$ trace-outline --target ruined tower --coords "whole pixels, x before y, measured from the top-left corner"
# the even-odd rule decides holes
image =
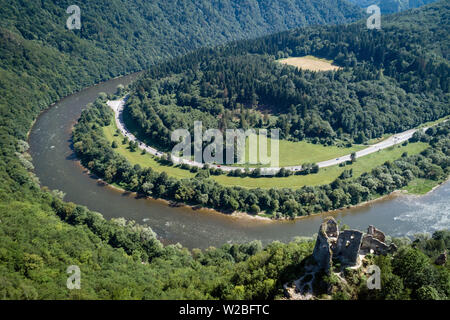
[[[396,247],[392,244],[389,246],[384,243],[385,239],[384,233],[378,230],[374,226],[369,226],[367,234],[357,230],[345,230],[341,233],[335,218],[329,217],[324,220],[320,227],[315,247],[313,252],[313,256],[319,267],[329,273],[334,260],[338,261],[345,266],[354,266],[358,264],[360,255],[364,255],[369,253],[380,254],[384,254],[395,251]]]

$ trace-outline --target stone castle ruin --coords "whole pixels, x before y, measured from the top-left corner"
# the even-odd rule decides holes
[[[367,254],[372,254],[381,255],[393,252],[398,248],[393,244],[387,246],[384,233],[372,226],[368,227],[367,233],[356,230],[346,230],[340,231],[338,224],[334,218],[328,217],[323,222],[320,227],[312,257],[315,263],[308,263],[305,267],[303,274],[300,278],[292,282],[284,284],[284,291],[287,299],[296,300],[309,300],[315,298],[314,285],[316,282],[316,274],[322,274],[318,271],[324,271],[328,274],[334,273],[341,281],[341,285],[345,288],[347,282],[343,276],[342,267],[357,269],[363,267],[362,261]],[[332,268],[334,264],[340,264],[341,269],[337,272]]]
[[[385,237],[384,233],[370,225],[366,234],[357,230],[345,230],[340,233],[338,224],[334,218],[329,217],[321,224],[313,254],[315,260],[320,268],[328,272],[333,265],[333,261],[337,261],[344,266],[354,266],[360,263],[360,257],[370,253],[378,255],[393,252],[398,248],[393,244],[388,246],[385,242]]]

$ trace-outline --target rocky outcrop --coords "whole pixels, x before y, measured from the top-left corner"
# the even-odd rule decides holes
[[[284,287],[284,293],[287,298],[291,300],[310,300],[314,298],[313,289],[313,284],[315,277],[315,269],[310,266],[305,269],[305,274],[298,279],[289,284],[284,284],[283,289]]]
[[[366,234],[357,230],[347,230],[340,232],[336,220],[328,216],[320,226],[316,244],[314,249],[313,256],[319,268],[329,272],[334,261],[338,262],[343,266],[354,266],[358,264],[360,255],[365,255],[371,253],[379,255],[383,255],[394,251],[398,248],[392,243],[389,247],[385,242],[385,234],[373,226],[369,226],[368,230]]]

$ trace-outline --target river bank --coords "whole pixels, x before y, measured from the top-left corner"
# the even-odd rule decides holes
[[[122,75],[120,75],[100,82],[94,83],[91,86],[77,90],[75,90],[65,96],[62,97],[57,100],[46,107],[46,108],[39,112],[39,114],[35,117],[31,123],[27,132],[27,142],[29,142],[29,137],[38,118],[40,117],[46,112],[52,108],[65,99],[77,94],[79,94],[86,90],[93,88],[112,81],[130,77],[136,77],[136,78],[144,71],[139,71],[128,74]]]
[[[91,178],[96,179],[97,183],[116,191],[122,193],[135,197],[137,199],[141,199],[143,198],[159,202],[169,207],[181,207],[189,209],[193,211],[199,211],[206,212],[210,214],[215,214],[238,219],[250,221],[257,221],[269,223],[296,221],[300,221],[309,217],[320,216],[333,216],[346,210],[362,208],[385,200],[394,197],[405,195],[407,196],[422,197],[431,193],[444,184],[450,181],[450,176],[446,179],[440,182],[436,182],[435,186],[425,194],[415,194],[403,189],[395,190],[388,194],[366,201],[353,205],[337,209],[302,216],[298,216],[293,219],[283,217],[279,218],[267,217],[264,212],[254,215],[245,212],[235,211],[230,213],[224,212],[211,208],[183,203],[164,199],[147,196],[124,189],[116,184],[110,184],[99,177],[93,174],[78,161],[79,166],[83,173],[89,175]]]
[[[179,243],[188,248],[196,248],[205,249],[211,246],[220,246],[226,243],[247,243],[253,240],[260,240],[264,245],[274,241],[289,242],[300,236],[308,237],[316,233],[326,213],[301,217],[295,220],[283,220],[277,221],[264,217],[255,219],[251,216],[239,214],[235,217],[208,209],[193,209],[186,207],[172,207],[166,202],[150,199],[139,198],[129,193],[112,188],[83,173],[85,169],[81,167],[71,148],[71,128],[87,104],[94,101],[100,92],[114,93],[119,84],[126,85],[134,79],[127,77],[109,81],[82,91],[57,102],[55,106],[47,109],[38,117],[29,135],[30,152],[35,168],[34,173],[38,176],[42,186],[63,191],[66,195],[64,200],[88,207],[92,211],[100,212],[107,219],[123,217],[150,226],[165,243]],[[367,205],[338,211],[333,214],[336,219],[354,228],[363,230],[369,225],[374,225],[391,236],[402,236],[416,233],[431,232],[449,227],[450,200],[448,196],[450,189],[450,183],[447,183],[424,196],[410,198],[402,196],[387,196]]]
[[[105,103],[114,111],[114,119],[116,126],[122,135],[130,140],[138,143],[138,149],[142,150],[156,157],[161,158],[165,153],[158,150],[153,147],[149,146],[139,139],[127,129],[123,117],[124,108],[129,94],[118,100],[109,100]],[[417,128],[407,130],[403,132],[394,134],[380,141],[361,150],[355,152],[355,158],[360,158],[391,147],[402,144],[407,141],[419,130],[424,132],[429,128],[423,124]],[[352,161],[351,153],[339,157],[317,162],[318,168],[324,168],[334,166]],[[262,175],[271,176],[275,175],[281,168],[288,170],[295,173],[304,170],[302,165],[293,165],[295,166],[271,167],[261,167]],[[204,168],[204,163],[200,163],[189,159],[185,159],[172,155],[172,161],[177,164],[185,164],[200,168]],[[219,169],[226,172],[237,170],[245,172],[245,167],[209,164],[210,168]],[[434,122],[432,126],[436,125],[441,122],[446,122],[448,117],[444,117]],[[248,170],[252,171],[257,168],[249,167]]]

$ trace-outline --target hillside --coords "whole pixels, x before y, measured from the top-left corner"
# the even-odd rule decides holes
[[[310,27],[276,34],[253,40],[239,41],[212,49],[203,49],[152,67],[134,85],[125,106],[124,117],[127,126],[134,128],[141,141],[170,150],[175,145],[170,133],[180,128],[193,132],[194,121],[202,121],[204,130],[212,128],[280,128],[280,137],[293,143],[304,142],[342,148],[408,130],[430,121],[436,121],[450,114],[449,104],[448,21],[449,5],[443,1],[434,5],[388,17],[382,30],[368,31],[363,21],[347,25]],[[260,170],[234,170],[226,172],[220,168],[192,168],[187,164],[175,165],[168,156],[158,160],[129,163],[138,144],[118,135],[117,141],[105,139],[103,127],[109,126],[113,118],[112,110],[105,103],[105,96],[83,113],[73,133],[74,149],[84,166],[106,181],[142,195],[211,208],[227,213],[236,211],[276,218],[293,218],[347,207],[378,198],[406,186],[415,179],[430,179],[439,183],[448,177],[448,132],[446,127],[441,131],[428,130],[422,137],[417,133],[409,142],[422,142],[428,145],[414,145],[391,157],[378,149],[376,153],[380,158],[374,164],[359,171],[352,160],[346,169],[331,178],[309,162],[299,171],[278,170],[275,177],[263,176]],[[298,57],[307,55],[329,60],[342,67],[336,71],[316,72],[283,65],[278,60],[290,56]],[[323,179],[313,184],[304,183],[297,188],[288,181],[292,176],[315,175]],[[281,188],[270,179],[286,180]],[[258,179],[265,185],[249,185]],[[356,162],[368,164],[366,158]],[[215,162],[223,164],[223,156]],[[203,151],[209,142],[203,141]],[[141,156],[150,160],[144,151]],[[402,147],[409,146],[406,140]]]
[[[150,229],[120,219],[109,221],[83,207],[61,201],[59,193],[40,188],[37,178],[28,170],[32,168],[25,141],[32,122],[40,112],[63,96],[99,81],[141,69],[156,60],[183,53],[192,48],[272,31],[271,18],[279,30],[300,24],[300,6],[305,1],[296,1],[297,6],[275,6],[275,1],[259,12],[260,19],[252,18],[257,1],[249,9],[238,7],[239,1],[230,2],[227,16],[221,11],[184,29],[190,19],[177,14],[172,1],[105,1],[81,5],[85,25],[92,27],[69,33],[64,28],[68,1],[12,2],[1,1],[0,22],[0,247],[0,299],[269,299],[282,295],[282,284],[294,279],[302,267],[298,264],[311,254],[314,243],[310,240],[301,240],[288,244],[274,243],[263,249],[258,241],[241,245],[226,245],[222,248],[189,252],[178,245],[163,247]],[[428,280],[422,278],[410,285],[403,267],[392,270],[386,264],[386,281],[402,292],[400,297],[425,298],[416,292],[424,286],[443,298],[448,297],[448,266],[439,271],[439,278]],[[432,262],[441,249],[448,246],[448,235],[436,233],[435,239],[419,240],[413,249],[408,241],[403,241],[414,258],[399,256],[397,265],[409,267],[419,255],[420,267],[417,274],[435,268]],[[342,2],[317,2],[309,8],[314,12],[330,13],[328,17],[318,15],[308,22],[343,22],[338,17],[359,17],[358,11]],[[84,278],[81,291],[70,291],[66,289],[67,265],[80,265]],[[190,6],[196,17],[205,17],[209,7],[206,2]],[[376,298],[388,297],[389,292],[382,292]],[[222,8],[222,2],[213,2],[216,8]],[[339,7],[349,15],[335,11]],[[292,17],[284,16],[285,12],[292,13]],[[154,20],[154,28],[147,27]]]
[[[205,1],[180,1],[102,0],[80,4],[82,26],[81,30],[67,31],[65,24],[69,15],[65,12],[71,1],[20,2],[1,1],[0,26],[23,37],[27,40],[34,40],[45,46],[50,46],[64,53],[89,59],[101,55],[105,58],[107,53],[112,53],[111,62],[118,63],[124,71],[137,70],[156,60],[184,53],[201,46],[210,46],[234,39],[248,38],[311,24],[345,23],[362,17],[360,9],[342,0],[325,1],[321,0],[244,1],[229,0],[217,2]]]
[[[437,1],[435,0],[374,0],[348,0],[364,9],[374,4],[379,6],[382,14],[394,13],[422,6]]]
[[[250,1],[246,7],[239,1],[230,1],[211,4],[207,1],[186,2],[184,7],[177,7],[175,1],[141,1],[106,0],[81,4],[82,26],[81,30],[68,31],[65,25],[68,15],[65,11],[70,1],[22,2],[1,1],[0,22],[0,89],[0,101],[2,127],[15,131],[15,135],[23,139],[31,121],[38,112],[59,98],[94,83],[116,76],[140,70],[161,59],[182,54],[200,46],[212,45],[235,39],[252,37],[310,23],[341,23],[361,17],[360,11],[343,1],[289,1],[265,3]],[[11,109],[21,114],[18,118],[21,127],[17,133],[17,121],[4,124]]]
[[[186,7],[176,7],[177,1],[90,1],[81,5],[82,30],[69,31],[64,27],[67,19],[66,8],[73,3],[69,1],[2,1],[0,5],[0,219],[0,299],[104,298],[109,299],[148,298],[209,298],[212,286],[220,277],[214,269],[228,269],[220,261],[200,272],[192,267],[192,256],[179,247],[171,246],[160,252],[161,246],[150,230],[131,226],[127,228],[121,223],[107,222],[98,215],[72,204],[67,204],[63,211],[57,194],[40,188],[38,179],[27,170],[34,168],[27,153],[27,133],[38,114],[57,100],[73,92],[107,79],[142,69],[158,60],[184,53],[196,47],[262,34],[308,23],[336,23],[348,21],[361,16],[359,10],[343,1],[310,1],[306,6],[304,1],[264,2],[250,1],[248,6],[240,5],[241,1],[216,2],[196,1],[184,2]],[[69,292],[65,287],[66,267],[72,264],[82,265],[88,281],[80,293]],[[157,251],[162,260],[148,268],[142,263]],[[242,261],[254,246],[250,245],[240,253],[234,249],[237,261]],[[187,283],[184,289],[170,283],[176,278]],[[208,268],[212,271],[211,281],[204,281]],[[226,264],[235,259],[225,253]],[[74,211],[90,221],[72,216]],[[209,289],[197,290],[203,282]],[[211,251],[212,255],[224,256],[222,252]],[[197,283],[192,277],[201,276]],[[154,285],[156,277],[161,285]],[[207,260],[198,263],[208,265]]]
[[[201,50],[167,63],[151,67],[146,78],[140,81],[128,104],[131,117],[148,140],[157,140],[159,145],[169,150],[173,147],[167,133],[179,128],[192,129],[194,119],[203,121],[206,126],[216,128],[281,128],[281,138],[294,141],[309,140],[328,145],[340,143],[363,143],[368,140],[410,129],[425,122],[436,120],[449,114],[449,82],[450,66],[448,58],[450,47],[448,35],[450,6],[442,1],[434,6],[385,18],[382,31],[368,32],[364,23],[301,29],[253,40],[236,42],[213,50]],[[282,67],[277,60],[289,57],[300,57],[308,55],[328,59],[342,68],[335,72],[313,72],[292,67]]]

